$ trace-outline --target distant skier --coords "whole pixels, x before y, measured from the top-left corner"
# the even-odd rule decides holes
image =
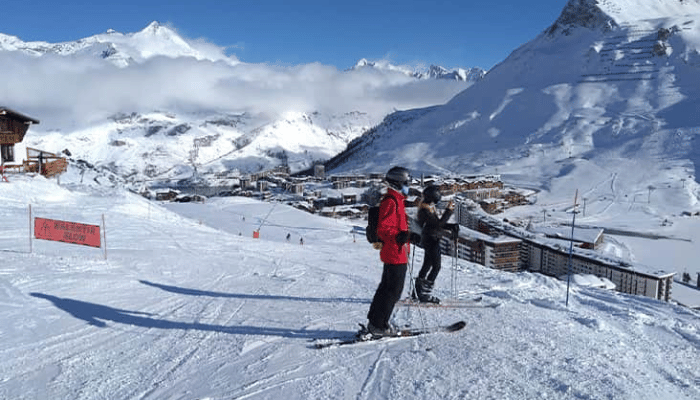
[[[289,242],[291,237],[291,235],[289,232],[286,237],[286,241]]]
[[[305,244],[304,243],[303,237],[300,237],[300,243],[299,241],[300,245],[301,245]]]
[[[367,330],[375,336],[384,336],[393,334],[396,330],[389,322],[394,308],[402,293],[407,269],[410,236],[404,202],[405,198],[408,193],[408,186],[410,178],[408,170],[402,167],[393,167],[387,173],[385,179],[389,186],[387,193],[382,199],[380,204],[377,233],[382,242],[380,258],[384,265],[380,283],[375,293],[367,316],[368,320]]]
[[[440,219],[437,213],[435,207],[442,197],[438,187],[434,185],[430,185],[424,190],[422,200],[419,205],[417,220],[422,229],[421,234],[421,244],[425,252],[423,264],[418,276],[415,280],[415,291],[412,295],[421,302],[439,303],[440,300],[432,294],[435,281],[441,268],[441,259],[440,238],[442,229],[449,227],[454,231],[458,225],[454,224],[446,224],[453,212],[454,205],[451,200]]]

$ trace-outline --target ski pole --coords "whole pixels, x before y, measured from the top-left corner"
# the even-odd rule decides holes
[[[409,271],[409,297],[413,298],[413,292],[414,294],[415,290],[413,279],[413,265],[415,257],[415,246],[414,244],[412,253],[410,266]]]
[[[415,286],[413,280],[413,265],[415,258],[415,246],[414,244],[411,258],[411,262],[409,265],[409,291],[410,289],[409,295],[407,311],[410,313],[413,294],[415,291]],[[420,322],[421,320],[421,326],[424,330],[426,326],[424,317],[420,307],[415,307],[418,311]]]
[[[457,243],[457,239],[455,238],[453,244],[454,242],[454,247],[452,271],[452,295],[453,299],[457,300],[457,256],[458,252]]]

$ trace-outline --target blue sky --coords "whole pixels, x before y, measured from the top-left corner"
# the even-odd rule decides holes
[[[155,20],[175,28],[184,36],[192,39],[201,38],[220,46],[244,62],[295,65],[317,62],[344,70],[363,57],[372,60],[386,59],[396,64],[436,64],[448,67],[479,67],[489,69],[502,60],[517,47],[533,38],[555,21],[567,0],[511,0],[474,2],[466,1],[369,1],[361,0],[338,2],[331,1],[247,0],[230,1],[212,0],[186,1],[138,1],[126,0],[105,2],[85,0],[62,1],[48,0],[7,0],[3,6],[3,20],[0,24],[0,32],[18,37],[25,41],[41,40],[51,42],[71,41],[113,29],[123,33],[137,32]]]

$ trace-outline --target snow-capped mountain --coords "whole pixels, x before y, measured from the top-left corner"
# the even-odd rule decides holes
[[[41,125],[33,128],[23,145],[56,152],[68,149],[74,157],[108,169],[131,180],[158,179],[171,173],[191,170],[197,164],[199,172],[237,169],[242,172],[253,172],[286,164],[294,171],[305,169],[320,160],[326,160],[341,151],[352,140],[393,110],[446,102],[469,84],[461,81],[420,83],[412,77],[386,71],[371,76],[353,71],[339,71],[333,67],[312,64],[290,67],[242,63],[213,44],[183,38],[172,28],[153,22],[140,32],[124,34],[112,31],[68,43],[24,42],[16,37],[0,34],[0,62],[4,66],[6,106],[20,110],[42,121]]]
[[[330,116],[319,113],[286,113],[277,119],[270,119],[266,116],[246,113],[178,114],[164,112],[117,114],[102,123],[72,132],[49,132],[34,138],[27,145],[42,149],[64,149],[75,157],[105,168],[130,182],[192,178],[196,170],[199,175],[211,175],[229,172],[256,172],[287,164],[293,172],[308,169],[316,162],[326,160],[341,151],[351,139],[357,137],[370,126],[370,116],[357,112]],[[18,144],[18,154],[22,154],[23,144]]]
[[[35,56],[41,56],[49,54],[64,56],[80,54],[90,55],[104,59],[120,67],[124,67],[142,62],[153,57],[162,56],[173,58],[182,57],[191,57],[199,60],[222,61],[235,64],[239,62],[233,58],[228,57],[221,51],[212,46],[203,45],[194,41],[185,40],[171,28],[154,21],[141,31],[135,33],[123,34],[111,29],[106,32],[75,41],[56,43],[50,43],[41,41],[31,42],[25,42],[14,36],[0,34],[0,51],[18,51]]]
[[[616,195],[632,196],[651,187],[677,188],[689,206],[696,207],[695,186],[681,185],[688,178],[694,179],[700,156],[696,138],[700,131],[700,5],[698,1],[662,0],[570,0],[555,23],[492,69],[486,76],[442,106],[398,112],[387,117],[382,124],[355,141],[329,165],[339,171],[350,170],[383,171],[390,165],[401,164],[422,172],[488,172],[508,175],[510,179],[526,181],[532,176],[548,176],[545,186],[554,189],[561,180],[581,179],[581,188],[598,185],[613,175]]]
[[[471,82],[475,82],[483,78],[487,72],[482,69],[477,67],[465,69],[463,68],[457,68],[450,70],[440,66],[431,65],[426,73],[418,73],[417,77],[424,79],[442,79],[457,80]]]
[[[412,67],[404,65],[395,65],[385,60],[375,61],[370,61],[363,58],[356,63],[351,70],[374,69],[384,71],[398,72],[417,79],[444,79],[471,82],[475,82],[483,78],[487,71],[477,67],[469,68],[456,68],[449,70],[440,66],[432,65],[426,70],[422,68]]]

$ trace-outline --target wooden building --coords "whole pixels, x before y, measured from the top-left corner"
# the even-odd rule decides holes
[[[488,199],[500,197],[501,193],[501,189],[497,188],[481,188],[477,189],[469,189],[465,191],[461,192],[461,195],[466,198],[476,202]]]
[[[58,175],[66,171],[68,166],[68,162],[65,158],[53,153],[27,147],[27,159],[24,161],[23,166],[25,172],[33,172],[41,174],[48,178]]]
[[[7,163],[11,163],[15,162],[14,145],[23,141],[25,135],[28,129],[31,124],[39,124],[39,121],[35,119],[22,114],[5,107],[0,107],[0,160],[3,166]]]
[[[47,177],[51,177],[59,174],[67,170],[68,162],[65,158],[53,153],[26,147],[27,159],[20,163],[16,163],[16,158],[14,148],[15,144],[22,142],[27,131],[30,125],[40,123],[35,119],[27,116],[7,108],[0,107],[0,164],[4,175],[5,170],[11,169],[21,172],[21,171],[39,173]]]

